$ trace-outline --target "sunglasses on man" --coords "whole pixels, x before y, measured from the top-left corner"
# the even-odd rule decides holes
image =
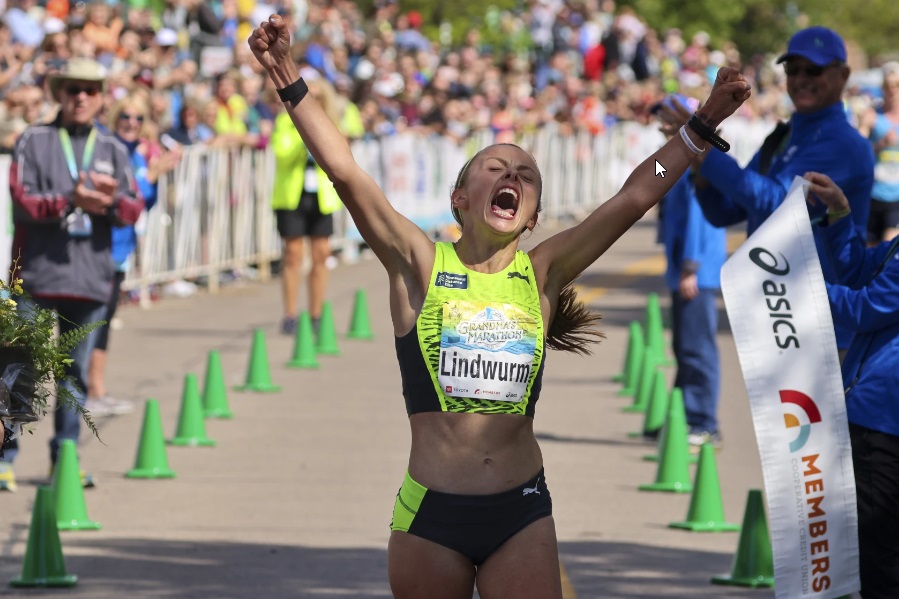
[[[827,70],[833,67],[842,65],[840,61],[836,61],[823,66],[815,65],[808,65],[804,67],[794,62],[788,62],[784,63],[784,70],[787,76],[796,76],[803,72],[808,77],[819,77]]]
[[[67,95],[72,96],[77,96],[83,92],[89,96],[95,96],[100,92],[100,88],[96,86],[82,86],[75,84],[77,85],[70,85],[65,88]]]

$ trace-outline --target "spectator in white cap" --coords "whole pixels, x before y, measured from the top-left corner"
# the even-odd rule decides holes
[[[51,16],[45,19],[43,23],[43,27],[45,34],[49,36],[60,33],[65,32],[66,26],[62,20]]]
[[[155,41],[158,46],[164,48],[173,47],[178,45],[178,35],[176,31],[168,28],[163,28],[156,32],[155,37]]]

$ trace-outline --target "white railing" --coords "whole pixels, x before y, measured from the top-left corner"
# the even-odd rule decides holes
[[[160,180],[158,204],[141,218],[138,249],[123,288],[139,291],[142,305],[148,305],[152,286],[179,280],[205,279],[211,292],[218,290],[220,272],[255,267],[261,280],[270,277],[270,264],[280,257],[281,248],[270,203],[274,177],[274,161],[271,152],[188,147],[177,169]],[[543,223],[565,219],[580,219],[616,192],[633,169],[665,141],[658,128],[623,122],[597,137],[582,131],[565,136],[552,125],[521,141],[521,145],[533,153],[544,176]],[[375,179],[398,210],[429,233],[454,224],[449,208],[450,189],[460,168],[476,150],[492,142],[490,134],[482,134],[460,146],[448,139],[407,134],[378,140],[355,142],[353,149],[357,162]],[[734,119],[726,123],[723,134],[732,144],[732,155],[744,165],[771,129],[771,123]],[[10,157],[0,155],[0,264],[8,264],[11,240],[9,188],[6,182]],[[332,244],[345,260],[354,259],[362,239],[345,210],[337,212]]]
[[[134,267],[130,269],[123,285],[124,289],[139,289],[142,303],[148,301],[151,286],[181,279],[205,278],[212,293],[218,289],[220,273],[227,270],[239,270],[252,265],[258,269],[262,278],[268,278],[270,263],[280,256],[280,241],[275,230],[273,213],[269,208],[273,181],[273,160],[270,152],[189,147],[185,149],[183,159],[172,173],[160,179],[156,206],[145,214],[138,226],[141,232]]]

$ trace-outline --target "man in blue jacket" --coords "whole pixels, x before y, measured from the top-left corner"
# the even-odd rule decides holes
[[[899,434],[899,403],[895,394],[899,385],[899,242],[898,238],[871,248],[866,247],[864,234],[860,234],[848,217],[850,210],[847,198],[828,177],[819,173],[807,173],[806,178],[811,182],[809,194],[827,208],[827,216],[816,226],[841,284],[827,285],[832,312],[842,321],[854,327],[855,334],[842,367],[857,497],[861,591],[864,599],[894,599],[899,591]]]
[[[842,92],[850,74],[844,41],[833,30],[816,26],[799,31],[790,40],[787,50],[777,61],[784,65],[788,93],[796,109],[788,123],[778,125],[746,167],[742,167],[731,157],[716,150],[710,150],[694,162],[693,168],[698,200],[706,217],[715,226],[724,227],[747,221],[747,234],[752,234],[783,202],[794,178],[812,170],[827,174],[844,190],[852,209],[852,221],[862,234],[866,231],[873,180],[874,157],[871,145],[850,124],[841,101]],[[826,282],[837,282],[834,269],[822,248],[820,236],[816,229],[815,236]],[[835,329],[838,347],[845,351],[852,336],[851,330],[837,322]],[[684,109],[678,121],[672,110],[664,113],[674,133],[689,115]],[[825,211],[821,206],[809,206],[809,214],[813,221]]]

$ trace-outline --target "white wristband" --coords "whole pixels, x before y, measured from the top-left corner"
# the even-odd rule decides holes
[[[690,151],[697,155],[702,154],[705,150],[698,147],[689,136],[686,130],[686,126],[682,126],[679,130],[679,133],[681,138]]]

